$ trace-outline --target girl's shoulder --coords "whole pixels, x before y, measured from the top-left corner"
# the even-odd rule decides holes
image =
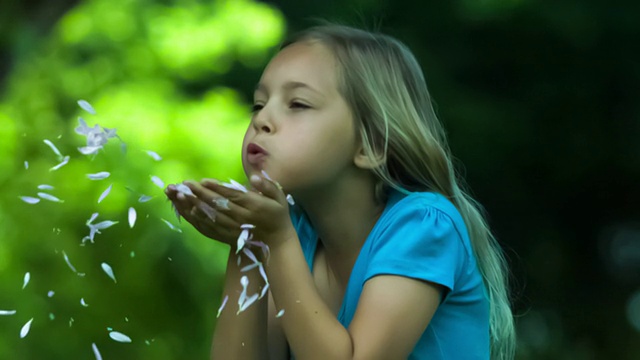
[[[436,216],[449,218],[453,225],[465,227],[462,215],[453,203],[443,195],[439,193],[426,191],[422,192],[411,192],[407,194],[402,193],[396,190],[390,192],[385,210],[383,214],[387,221],[409,214],[423,215],[423,217]]]

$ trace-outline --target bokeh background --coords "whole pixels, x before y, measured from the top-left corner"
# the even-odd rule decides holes
[[[162,219],[179,226],[152,175],[169,183],[206,177],[243,180],[240,159],[241,137],[248,123],[253,88],[276,46],[287,33],[307,27],[320,18],[383,31],[406,42],[419,58],[460,167],[476,198],[486,207],[491,225],[507,253],[512,269],[514,310],[517,317],[519,359],[640,359],[640,144],[640,40],[640,3],[631,1],[450,0],[446,1],[370,0],[283,0],[262,2],[246,0],[2,0],[0,8],[0,310],[16,310],[16,315],[0,316],[0,359],[95,359],[90,345],[95,342],[104,359],[206,359],[221,293],[226,248],[179,224],[181,232],[170,229]],[[81,155],[76,148],[84,145],[84,138],[73,131],[81,115],[88,123],[116,129],[127,150],[114,138],[96,158]],[[119,221],[83,246],[81,239],[89,233],[85,221],[96,211],[99,220]],[[35,196],[38,184],[54,185],[50,193],[65,201],[26,204],[18,196]],[[65,167],[50,171],[59,161],[43,140],[50,139],[70,161]],[[120,343],[109,338],[108,327],[130,336],[132,343]],[[97,115],[86,114],[75,102],[84,98],[96,108]],[[91,182],[84,174],[111,171],[109,179]],[[127,208],[135,207],[139,217],[133,229],[127,223]],[[112,266],[117,282],[112,281],[99,266],[104,261]],[[22,326],[33,317],[31,331],[24,339],[19,336]],[[111,194],[99,204],[98,196],[113,183]],[[77,276],[64,261],[64,253],[77,270],[86,276]],[[155,196],[148,203],[137,202],[140,194]],[[157,162],[144,151],[153,150],[163,157]],[[32,280],[23,289],[23,278],[28,271]]]

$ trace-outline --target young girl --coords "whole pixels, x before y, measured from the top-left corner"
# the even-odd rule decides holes
[[[265,283],[258,271],[239,271],[250,262],[244,255],[237,263],[237,241],[243,224],[253,224],[253,239],[269,245],[270,257],[261,258],[270,284],[269,294],[239,314],[228,306],[218,319],[213,338],[211,359],[368,359],[511,359],[514,355],[515,340],[513,320],[508,298],[506,262],[476,203],[459,187],[442,127],[436,117],[420,66],[406,46],[391,37],[342,26],[326,25],[307,30],[286,43],[268,65],[256,87],[252,119],[244,138],[242,162],[252,188],[247,192],[233,189],[213,179],[187,183],[194,195],[186,195],[171,184],[165,191],[181,215],[204,235],[231,245],[224,291],[234,301],[243,290],[242,275],[248,280],[247,294],[259,293]],[[288,205],[287,193],[295,199],[295,205]],[[217,210],[213,218],[207,207]],[[229,199],[222,207],[220,198]]]

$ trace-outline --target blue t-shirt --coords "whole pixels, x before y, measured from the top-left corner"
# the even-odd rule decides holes
[[[338,318],[346,329],[352,320],[365,282],[376,275],[396,275],[441,284],[445,289],[441,302],[427,327],[408,358],[412,360],[427,360],[490,359],[489,332],[489,302],[481,276],[479,272],[464,221],[455,206],[442,195],[430,192],[417,192],[406,195],[392,189],[384,210],[364,243],[351,273]],[[318,238],[307,217],[301,212],[292,210],[292,219],[300,240],[303,252],[310,269],[312,271]]]

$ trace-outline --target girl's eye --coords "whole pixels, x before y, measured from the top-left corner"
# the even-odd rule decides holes
[[[261,104],[253,104],[251,108],[251,112],[253,113],[257,112],[263,108],[263,105]]]
[[[307,105],[299,102],[292,102],[290,106],[291,108],[300,109],[307,109],[311,107]]]

